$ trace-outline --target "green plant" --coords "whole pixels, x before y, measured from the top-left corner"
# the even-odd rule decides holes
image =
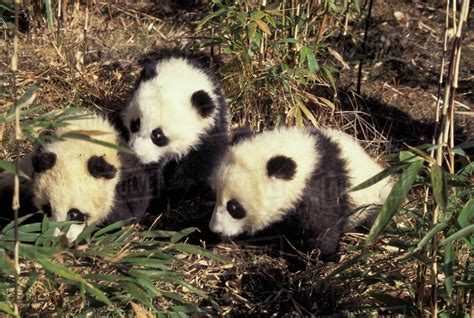
[[[422,275],[422,270],[435,265],[439,270],[440,277],[436,279],[443,283],[437,285],[438,305],[441,315],[461,317],[468,314],[470,310],[469,305],[472,295],[470,291],[474,283],[472,275],[472,257],[474,225],[474,205],[472,181],[474,176],[474,165],[464,153],[462,149],[454,149],[468,163],[463,165],[454,173],[450,173],[436,164],[427,152],[438,147],[431,145],[426,145],[400,152],[400,162],[360,185],[353,188],[352,191],[367,187],[381,179],[398,171],[402,171],[368,236],[365,245],[359,247],[360,253],[354,257],[340,264],[338,268],[326,277],[326,281],[338,275],[342,278],[360,280],[362,289],[393,312],[408,315],[425,315],[424,310],[431,307],[430,285],[418,286],[413,273],[401,274],[389,268],[409,268],[416,269],[418,275]],[[425,202],[428,211],[439,209],[439,221],[433,224],[423,211],[423,188],[432,193]],[[354,264],[359,264],[370,259],[371,261],[362,274],[359,268],[353,268]],[[381,268],[386,268],[385,274],[380,276]],[[405,198],[409,192],[411,200],[407,202]],[[435,236],[440,236],[439,240],[432,241]],[[392,250],[387,257],[386,253],[387,249]]]
[[[285,121],[289,124],[297,124],[302,126],[306,120],[317,126],[325,110],[334,110],[334,103],[328,99],[315,93],[318,87],[332,90],[332,96],[336,96],[336,86],[334,77],[336,60],[341,60],[340,56],[328,47],[323,40],[333,32],[331,28],[349,7],[348,1],[340,5],[335,1],[328,0],[319,2],[279,1],[268,4],[255,1],[215,1],[215,10],[197,23],[197,36],[201,38],[204,46],[217,47],[225,56],[225,62],[221,71],[225,75],[225,82],[229,83],[227,88],[231,99],[230,103],[235,121],[247,122],[259,128],[263,125],[276,126]],[[354,1],[356,9],[359,1]],[[315,111],[319,106],[323,111]]]
[[[119,313],[138,305],[145,310],[156,314],[173,313],[177,314],[199,312],[203,311],[189,302],[190,298],[202,299],[208,297],[205,293],[183,280],[180,274],[171,270],[177,255],[191,252],[215,258],[212,254],[198,247],[178,242],[195,229],[187,229],[180,232],[142,230],[128,221],[121,221],[98,230],[94,224],[87,227],[71,246],[64,237],[53,235],[54,231],[58,228],[64,231],[74,222],[51,222],[45,216],[42,223],[26,224],[18,227],[22,270],[18,278],[20,304],[20,314],[32,313],[26,304],[37,301],[37,296],[49,305],[47,311],[39,310],[38,314],[65,312],[73,314],[85,313],[89,311],[100,312]],[[14,279],[16,272],[13,261],[9,256],[14,251],[14,226],[11,222],[0,231],[0,261],[2,265],[0,275],[3,283],[0,287],[1,311],[12,314],[7,306],[13,304]],[[23,217],[20,222],[26,221],[27,217]],[[63,294],[58,299],[56,293]],[[88,243],[81,245],[82,240]],[[41,290],[41,295],[36,294]]]

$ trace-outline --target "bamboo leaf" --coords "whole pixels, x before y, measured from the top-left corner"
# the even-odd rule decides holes
[[[142,290],[135,283],[129,282],[123,282],[121,285],[129,294],[144,305],[149,308],[152,308],[153,306],[151,302],[151,298]]]
[[[229,10],[228,7],[224,6],[223,6],[216,11],[206,16],[200,21],[198,22],[197,27],[198,29],[211,20],[223,14]]]
[[[358,14],[359,12],[359,14],[361,13],[360,0],[354,0],[353,2],[356,10]]]
[[[211,259],[224,263],[228,263],[228,261],[223,258],[220,257],[207,250],[201,248],[197,246],[184,243],[179,243],[173,246],[179,250],[187,253],[204,256]]]
[[[376,253],[370,251],[366,251],[349,259],[340,264],[339,266],[323,279],[323,283],[328,281],[340,273],[356,264],[364,259],[369,257]]]
[[[176,243],[182,239],[182,238],[187,236],[192,233],[199,230],[195,227],[191,227],[186,229],[185,229],[178,232],[172,235],[170,239],[171,243]]]
[[[133,154],[133,151],[126,147],[111,143],[96,139],[92,138],[89,136],[81,134],[71,133],[66,133],[60,136],[63,138],[68,138],[82,140],[86,141],[100,145],[118,150],[119,151],[130,154]]]
[[[257,24],[253,22],[250,22],[247,27],[248,40],[250,44],[251,42],[252,44],[254,37],[255,39]]]
[[[352,192],[361,190],[369,187],[375,184],[381,180],[387,177],[396,173],[403,168],[409,165],[409,163],[407,162],[400,162],[398,163],[393,165],[385,169],[379,173],[375,175],[369,179],[355,186],[348,190],[346,191],[348,192]]]
[[[321,102],[326,105],[334,111],[335,109],[336,111],[336,107],[333,102],[323,97],[317,97],[317,99]]]
[[[465,227],[472,223],[474,216],[474,199],[470,199],[466,204],[459,215],[457,219],[457,222],[460,227]]]
[[[143,318],[154,317],[154,314],[150,312],[146,309],[140,305],[134,302],[131,302],[131,305],[133,310],[135,314],[135,317],[139,318]]]
[[[304,63],[306,61],[309,49],[307,46],[303,46],[300,50],[300,63]],[[288,39],[286,40],[290,40],[292,39]],[[293,42],[289,42],[287,43],[291,43]]]
[[[375,299],[383,303],[388,306],[391,311],[404,315],[409,316],[418,316],[418,310],[414,307],[410,301],[405,299],[386,294],[375,292],[369,294]]]
[[[15,317],[20,317],[16,315],[12,307],[8,304],[4,302],[0,302],[0,312],[6,313],[7,315],[11,315]]]
[[[453,241],[461,239],[465,237],[474,233],[474,224],[472,224],[459,230],[452,234],[448,237],[445,240],[443,244],[446,245],[452,244],[454,242]]]
[[[2,229],[1,233],[5,234],[12,230],[14,227],[14,221],[13,221],[9,223]],[[19,218],[18,219],[18,224],[20,224],[26,220],[34,215],[35,214],[30,214],[23,216]]]
[[[271,32],[268,26],[263,20],[259,19],[254,22],[258,25],[258,26],[260,30],[261,30],[268,35],[271,35]]]
[[[296,101],[298,106],[307,118],[310,120],[314,127],[318,127],[318,124],[316,118],[315,118],[313,113],[309,110],[303,102],[298,96],[294,95],[294,97]]]
[[[0,249],[0,270],[9,275],[16,275],[16,272],[14,262],[7,254],[4,249]]]
[[[433,228],[431,228],[428,232],[420,241],[415,249],[412,253],[415,253],[419,251],[425,246],[426,246],[431,239],[439,232],[445,228],[448,224],[447,222],[437,223]]]
[[[311,73],[315,73],[319,70],[319,66],[316,59],[315,55],[312,50],[308,49],[307,56],[308,69]]]
[[[130,219],[118,221],[107,226],[97,231],[93,236],[93,238],[96,238],[101,236],[105,234],[116,230],[121,228],[126,225],[130,224],[133,222],[134,218],[130,218]]]
[[[323,67],[322,69],[327,79],[328,79],[332,86],[335,91],[336,89],[336,84],[333,76],[332,73],[331,69],[330,69],[327,67]]]
[[[36,92],[38,88],[38,86],[33,84],[34,85],[30,85],[22,96],[18,99],[17,104],[17,108],[18,106],[21,110],[22,109],[28,106],[33,102],[36,97],[35,91]]]
[[[10,172],[14,174],[16,171],[16,167],[13,163],[2,160],[0,160],[0,169],[2,169],[6,171]]]
[[[433,165],[431,169],[431,176],[433,192],[434,197],[436,202],[444,212],[446,210],[448,198],[447,182],[446,177],[444,171],[441,167],[437,165]]]
[[[424,162],[421,160],[417,160],[409,165],[393,187],[369,233],[365,246],[367,247],[375,241],[378,236],[388,224],[400,206],[406,196],[422,167]]]
[[[339,53],[330,47],[327,47],[328,50],[330,54],[334,56],[336,59],[337,60],[343,65],[343,69],[348,69],[350,68],[348,64]]]
[[[296,44],[300,44],[300,41],[294,38],[284,38],[286,39],[282,39],[278,40],[278,43],[285,44],[285,43]],[[303,46],[303,47],[300,51],[300,61],[301,59],[301,50],[307,46]],[[303,62],[302,60],[301,62]]]
[[[451,244],[447,244],[446,246],[445,244],[444,266],[445,281],[444,283],[448,297],[450,298],[452,297],[453,287],[453,275],[454,271],[453,268],[455,259],[453,247]]]
[[[20,245],[20,251],[21,255],[39,263],[47,270],[70,281],[78,283],[82,285],[98,300],[112,307],[112,303],[103,292],[92,285],[79,275],[73,272],[66,267],[55,263],[48,259],[44,254],[38,253],[35,247],[23,244],[24,245]]]

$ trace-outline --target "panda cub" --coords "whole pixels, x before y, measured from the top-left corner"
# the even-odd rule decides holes
[[[217,78],[213,75],[194,58],[186,56],[179,51],[159,51],[159,56],[146,62],[127,106],[122,115],[123,122],[129,133],[129,145],[144,164],[157,163],[164,168],[165,183],[168,190],[183,193],[191,189],[200,189],[208,184],[208,180],[213,168],[222,157],[228,143],[227,134],[228,127],[227,118],[227,108],[223,90]]]
[[[55,221],[77,221],[82,223],[72,225],[66,235],[69,240],[74,240],[88,223],[106,223],[134,217],[138,221],[144,216],[150,198],[158,193],[161,180],[160,171],[145,169],[134,156],[120,152],[114,148],[79,139],[67,138],[67,134],[85,134],[98,141],[113,144],[120,144],[119,135],[107,120],[93,113],[81,113],[78,118],[66,121],[67,125],[56,129],[53,136],[48,137],[51,141],[42,146],[38,145],[33,152],[25,156],[21,163],[22,170],[29,176],[31,180],[23,179],[21,183],[21,214],[30,214],[40,209]],[[12,219],[11,202],[13,187],[13,174],[2,173],[0,181],[2,211],[11,211],[4,217]]]
[[[302,249],[319,248],[323,257],[336,254],[341,235],[377,213],[378,209],[370,208],[358,213],[351,214],[353,209],[365,205],[382,205],[391,188],[390,180],[385,179],[368,188],[354,192],[343,192],[379,173],[382,169],[362,148],[354,139],[344,133],[330,129],[314,129],[282,128],[278,130],[269,131],[247,138],[242,138],[228,150],[224,158],[212,175],[212,182],[217,195],[215,208],[209,225],[211,230],[223,236],[233,237],[243,234],[253,234],[270,229],[277,229],[279,234],[285,235],[291,241],[302,243]]]

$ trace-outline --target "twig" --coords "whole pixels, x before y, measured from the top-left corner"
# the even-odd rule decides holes
[[[363,41],[362,46],[362,56],[360,61],[358,70],[357,87],[357,94],[360,95],[361,93],[361,88],[362,72],[362,68],[365,61],[366,42],[367,40],[370,23],[371,15],[373,4],[373,0],[369,0],[369,5],[368,14],[367,16],[365,28]]]
[[[83,39],[83,62],[84,64],[86,60],[87,46],[87,37],[89,14],[89,0],[86,0],[85,16],[84,20]]]

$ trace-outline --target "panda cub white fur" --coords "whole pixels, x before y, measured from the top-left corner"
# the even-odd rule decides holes
[[[224,97],[224,92],[217,78],[198,62],[195,58],[186,56],[180,52],[163,50],[158,55],[146,62],[127,106],[122,115],[123,123],[128,129],[130,146],[144,164],[156,163],[165,168],[164,172],[166,185],[169,190],[187,190],[193,187],[206,185],[213,168],[222,157],[228,142],[227,137],[227,107]]]
[[[50,141],[42,146],[38,145],[35,150],[24,158],[21,164],[22,168],[32,180],[23,179],[21,190],[21,214],[27,214],[41,210],[55,221],[77,220],[83,224],[73,224],[66,235],[71,241],[75,239],[87,224],[95,222],[99,223],[110,222],[134,217],[138,221],[143,217],[151,197],[159,191],[160,177],[159,171],[147,171],[134,156],[119,152],[117,149],[83,140],[62,137],[68,134],[90,134],[95,140],[112,144],[120,144],[119,135],[107,120],[93,113],[81,113],[77,119],[67,121],[67,125],[56,129],[49,137]],[[10,206],[13,180],[12,175],[4,173],[0,179],[1,197],[0,202],[3,211],[8,211]]]
[[[357,225],[378,211],[373,208],[357,214],[350,214],[354,208],[364,205],[382,205],[391,188],[390,180],[385,179],[368,188],[356,192],[344,193],[344,191],[370,178],[383,169],[371,158],[353,138],[341,132],[330,129],[314,129],[282,128],[278,130],[269,131],[240,140],[228,150],[223,160],[211,177],[217,195],[215,208],[209,225],[211,230],[223,236],[233,237],[243,234],[253,234],[274,227],[287,238],[302,241],[304,248],[319,248],[323,257],[333,255],[337,250],[341,234]]]

